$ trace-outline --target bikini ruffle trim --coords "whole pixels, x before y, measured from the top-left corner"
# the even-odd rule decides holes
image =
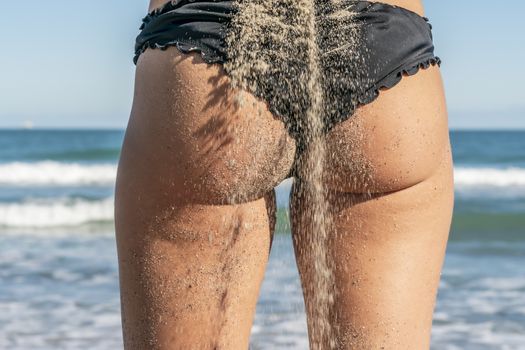
[[[209,50],[201,46],[194,44],[183,42],[179,40],[174,40],[161,45],[162,44],[148,42],[144,43],[135,53],[133,61],[136,66],[140,55],[145,52],[148,48],[155,49],[159,49],[164,51],[173,46],[177,48],[180,52],[185,54],[193,52],[198,52],[204,61],[209,64],[216,63],[224,63],[224,58]]]
[[[420,69],[426,69],[432,66],[436,65],[441,66],[441,60],[438,56],[433,56],[423,61],[419,61],[414,64],[410,64],[396,70],[387,75],[358,97],[357,100],[360,105],[364,105],[372,102],[378,97],[380,93],[380,89],[385,88],[389,89],[393,87],[399,83],[402,79],[404,75],[409,76],[414,75],[418,73]]]
[[[435,55],[422,60],[421,59],[409,64],[407,64],[393,71],[359,95],[356,97],[349,96],[351,100],[349,109],[342,113],[325,121],[325,132],[327,132],[337,124],[345,121],[354,115],[357,107],[366,105],[372,102],[378,98],[382,89],[389,89],[394,87],[402,80],[403,76],[411,76],[417,74],[420,69],[426,69],[435,65],[441,66],[441,59]]]

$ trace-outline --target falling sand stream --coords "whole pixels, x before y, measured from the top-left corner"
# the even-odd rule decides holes
[[[325,181],[327,174],[324,168],[327,150],[324,138],[328,110],[333,110],[337,100],[332,98],[329,86],[335,86],[340,89],[357,81],[341,76],[341,66],[345,70],[359,68],[349,65],[348,55],[354,55],[353,63],[357,62],[358,28],[352,21],[353,13],[345,8],[345,0],[241,0],[236,3],[238,12],[232,21],[227,39],[230,60],[224,66],[232,80],[232,85],[249,91],[267,102],[272,112],[280,116],[291,134],[296,138],[298,151],[305,151],[303,156],[297,159],[297,176],[301,178],[300,197],[314,204],[308,206],[306,215],[310,218],[307,234],[310,258],[313,263],[314,279],[309,281],[312,300],[307,304],[308,314],[316,316],[308,318],[310,345],[312,349],[333,348],[337,346],[330,322],[330,306],[334,299],[333,280],[333,263],[329,257],[327,245],[332,230],[326,197]]]

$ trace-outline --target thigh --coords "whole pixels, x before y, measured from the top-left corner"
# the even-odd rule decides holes
[[[247,349],[257,300],[269,253],[274,226],[275,200],[273,193],[253,202],[227,206],[188,205],[162,210],[146,207],[131,193],[126,193],[121,189],[130,183],[120,181],[117,190],[116,224],[123,331],[125,349]]]
[[[285,178],[293,159],[294,145],[281,122],[273,118],[264,105],[248,94],[239,99],[229,90],[228,79],[217,65],[206,65],[197,54],[182,55],[174,47],[165,51],[148,49],[138,61],[134,103],[123,146],[118,169],[115,200],[115,220],[119,261],[125,349],[242,349],[247,347],[258,294],[269,252],[275,219],[275,197],[273,187]]]
[[[334,285],[330,318],[334,340],[340,349],[367,349],[383,347],[389,349],[428,349],[433,309],[451,221],[453,205],[453,176],[446,108],[439,68],[432,67],[404,79],[393,88],[382,92],[376,101],[358,109],[358,113],[333,129],[327,140],[328,147],[324,185],[327,192],[328,240],[324,243],[327,257],[331,263]],[[292,224],[296,254],[303,284],[307,286],[316,279],[313,259],[317,233],[308,231],[314,216],[308,212],[316,205],[308,201],[300,187],[309,185],[299,181],[292,194]],[[306,305],[314,301],[315,286],[306,289]],[[315,327],[315,320],[309,320],[311,327]]]

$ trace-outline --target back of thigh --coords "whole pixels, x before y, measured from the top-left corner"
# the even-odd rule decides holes
[[[327,136],[327,146],[324,184],[328,190],[326,219],[321,223],[326,226],[328,240],[319,242],[318,233],[310,228],[318,228],[311,211],[319,207],[308,198],[300,188],[308,183],[299,182],[293,186],[291,219],[296,254],[303,285],[309,287],[305,295],[310,329],[317,327],[315,311],[318,305],[314,305],[318,291],[312,284],[316,281],[316,249],[324,249],[322,254],[333,267],[333,306],[330,313],[333,335],[339,349],[428,349],[433,308],[450,227],[453,204],[452,164],[445,101],[439,68],[431,67],[410,77],[406,77],[392,89],[382,91],[375,101],[359,108],[353,116],[337,125]]]
[[[247,346],[258,293],[269,251],[274,224],[275,208],[274,187],[286,177],[293,161],[295,145],[282,124],[267,111],[266,105],[248,94],[238,94],[230,88],[229,80],[219,65],[208,65],[196,54],[181,54],[174,46],[165,51],[149,49],[141,55],[137,65],[134,102],[119,162],[115,199],[115,220],[119,259],[125,349],[241,349]]]

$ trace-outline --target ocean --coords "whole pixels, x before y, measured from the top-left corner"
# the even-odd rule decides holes
[[[113,198],[116,167],[124,130],[0,130],[0,349],[122,349],[116,252],[113,228]],[[455,212],[434,316],[432,350],[525,349],[525,131],[450,131],[455,167]],[[280,222],[259,300],[251,341],[251,349],[307,349],[306,323],[300,286],[287,224]],[[279,207],[287,207],[289,182],[277,187]]]

